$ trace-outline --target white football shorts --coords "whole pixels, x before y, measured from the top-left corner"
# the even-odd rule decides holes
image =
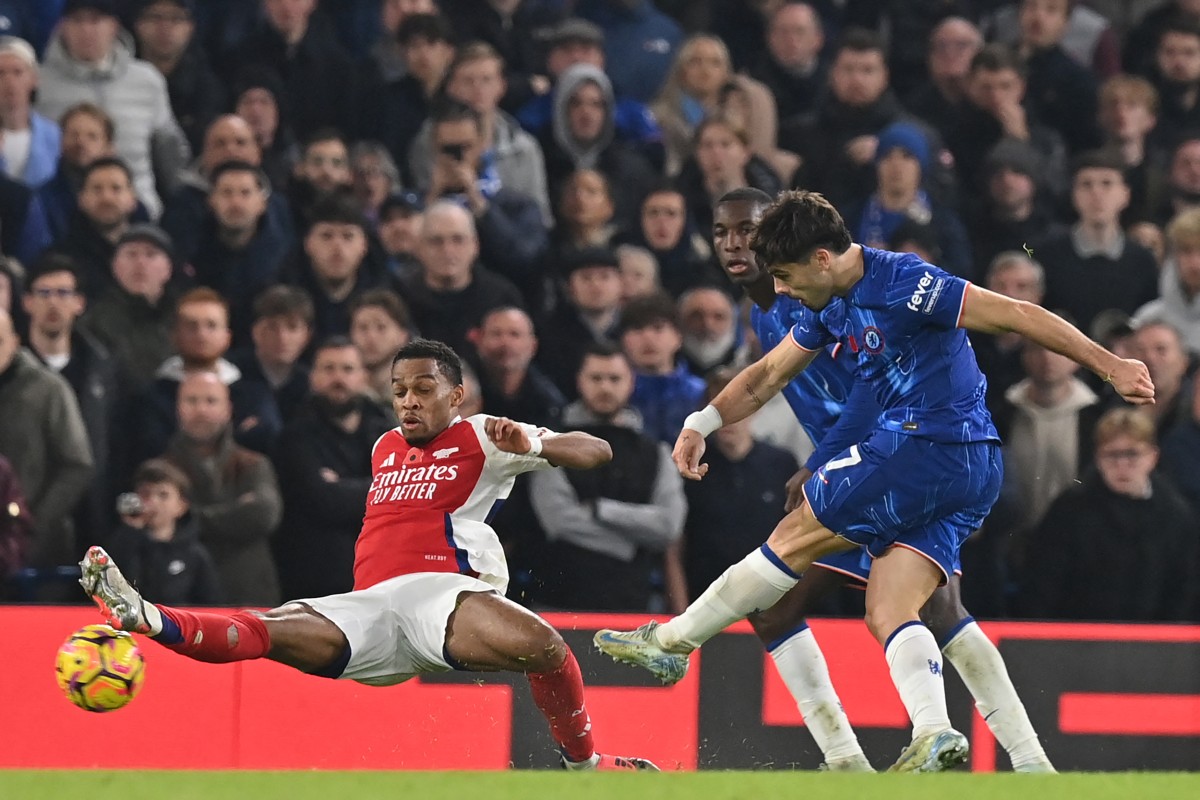
[[[423,673],[444,672],[455,668],[445,659],[444,646],[449,618],[455,609],[459,595],[464,592],[497,592],[497,587],[476,578],[456,573],[431,573],[400,575],[363,590],[317,598],[297,600],[333,622],[346,636],[351,649],[351,657],[340,678],[376,686],[386,686],[401,683]]]

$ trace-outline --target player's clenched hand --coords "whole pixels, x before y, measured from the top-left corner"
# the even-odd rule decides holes
[[[799,507],[804,501],[803,486],[811,476],[812,472],[807,467],[801,467],[798,472],[787,481],[786,486],[786,492],[785,511],[790,512]]]
[[[683,429],[678,438],[671,457],[683,477],[693,480],[699,480],[705,476],[709,468],[707,464],[700,464],[700,459],[705,451],[705,441],[699,432],[689,429]]]
[[[1154,386],[1146,366],[1141,361],[1134,359],[1122,359],[1106,378],[1113,386],[1119,395],[1128,402],[1139,405],[1154,403]]]
[[[528,453],[531,446],[530,439],[520,424],[508,418],[502,417],[486,419],[485,426],[485,432],[488,437],[500,450],[521,455]]]

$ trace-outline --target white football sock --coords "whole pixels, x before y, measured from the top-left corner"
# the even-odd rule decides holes
[[[865,756],[832,684],[826,661],[811,630],[807,626],[768,651],[785,684],[795,700],[805,723],[822,752],[827,763],[855,757]]]
[[[941,653],[931,632],[921,623],[914,621],[902,625],[890,636],[885,648],[885,653],[893,681],[913,723],[913,739],[950,728],[942,675]]]
[[[163,628],[163,624],[161,612],[154,604],[143,601],[143,613],[150,628],[150,630],[147,635],[154,636],[162,632]]]
[[[775,563],[764,554],[770,550],[764,545],[729,568],[716,580],[681,614],[657,627],[656,634],[659,644],[665,649],[681,652],[690,652],[733,623],[755,612],[769,608],[797,583],[798,577],[779,562]]]
[[[943,649],[975,700],[978,711],[1009,755],[1014,768],[1028,764],[1048,761],[1044,750],[1011,681],[1000,653],[972,619],[956,633]]]

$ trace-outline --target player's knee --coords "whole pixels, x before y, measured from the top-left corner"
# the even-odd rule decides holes
[[[302,603],[289,603],[266,612],[252,612],[264,623],[270,634],[271,647],[270,658],[307,670],[315,669],[341,659],[349,645],[344,632],[328,619]]]
[[[553,671],[559,668],[566,658],[569,648],[559,632],[549,625],[539,622],[536,628],[531,629],[522,648],[526,654],[527,671],[536,673]]]
[[[940,640],[960,623],[967,616],[965,610],[958,606],[945,606],[931,607],[927,604],[920,610],[920,619],[932,632]]]
[[[893,609],[882,603],[868,603],[864,619],[867,628],[880,643],[884,642],[899,625],[908,620],[903,618],[905,616],[896,614]]]
[[[776,612],[777,606],[765,611],[754,613],[747,618],[759,639],[765,644],[777,641],[802,624],[802,619],[795,619],[790,615],[785,615]]]
[[[921,609],[919,613],[921,621],[931,630],[936,638],[940,641],[964,620],[969,615],[955,592],[949,591],[949,587],[943,587],[933,593]]]

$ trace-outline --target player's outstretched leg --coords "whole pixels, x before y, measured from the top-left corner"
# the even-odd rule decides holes
[[[535,703],[549,723],[552,735],[559,747],[564,768],[571,770],[659,771],[652,762],[643,758],[613,756],[595,752],[591,722],[586,708],[584,684],[576,658],[559,633],[540,617],[495,593],[463,593],[447,627],[445,651],[461,668],[477,671],[515,671],[527,674]]]
[[[603,630],[596,634],[595,645],[618,660],[648,669],[665,682],[672,683],[682,678],[686,668],[686,655],[734,622],[771,607],[795,586],[800,576],[817,557],[853,547],[822,526],[805,503],[782,519],[765,544],[728,569],[703,592],[683,613],[660,625],[651,624],[630,632]]]
[[[616,660],[647,669],[666,684],[678,682],[686,673],[689,653],[731,624],[757,611],[770,607],[797,583],[798,575],[790,570],[765,543],[741,561],[729,568],[715,581],[680,615],[662,625],[652,622],[628,632],[601,630],[594,637],[595,646]]]
[[[940,587],[921,610],[921,616],[939,643],[942,651],[951,662],[976,701],[976,708],[1009,756],[1015,772],[1049,773],[1055,771],[1042,746],[1011,680],[999,651],[961,604],[959,576],[952,576],[946,586]]]
[[[159,607],[145,601],[137,590],[130,585],[111,558],[101,547],[92,546],[81,562],[81,585],[97,604],[111,625],[121,630],[145,634],[168,647],[198,660],[217,663],[254,659],[264,657],[270,649],[270,638],[262,620],[246,612],[231,614],[199,613]]]
[[[913,739],[889,771],[904,772],[935,772],[947,770],[966,760],[969,750],[967,738],[951,727],[948,715],[942,673],[942,657],[932,633],[919,621],[919,611],[941,580],[941,571],[922,555],[907,548],[892,547],[873,563],[866,598],[868,628],[883,644],[892,679],[913,724]]]
[[[338,677],[349,659],[350,651],[345,635],[331,622],[303,604],[294,603],[266,612],[196,612],[155,605],[147,601],[130,585],[110,556],[101,547],[91,547],[80,564],[82,573],[80,583],[97,604],[109,623],[118,629],[145,634],[171,650],[198,661],[220,664],[266,657],[311,674]]]

